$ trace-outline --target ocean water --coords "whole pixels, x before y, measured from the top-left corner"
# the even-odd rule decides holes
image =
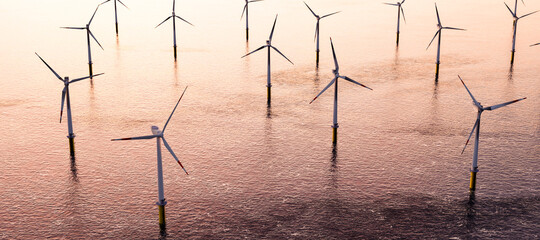
[[[369,239],[373,238],[538,239],[540,232],[540,57],[540,46],[528,47],[540,41],[540,13],[518,20],[515,65],[511,66],[512,18],[502,1],[437,1],[442,26],[464,28],[468,31],[443,30],[439,82],[434,82],[436,44],[425,50],[437,29],[434,1],[408,1],[403,5],[407,23],[401,22],[400,47],[395,47],[396,8],[377,1],[308,1],[309,6],[319,15],[342,11],[321,21],[321,63],[315,68],[314,17],[301,1],[263,1],[250,4],[250,41],[245,42],[245,21],[240,19],[244,1],[176,1],[176,13],[194,26],[177,21],[178,61],[173,61],[171,21],[154,28],[171,13],[171,1],[123,1],[130,9],[118,6],[119,36],[115,36],[113,4],[101,5],[90,27],[104,50],[92,41],[93,72],[106,74],[70,85],[76,156],[70,159],[66,116],[58,123],[62,85],[33,52],[38,52],[57,73],[72,79],[89,75],[85,31],[60,29],[65,26],[85,26],[100,1],[3,1],[0,10],[0,70],[0,124],[0,239],[81,239],[85,238],[112,239],[241,239]],[[186,176],[166,149],[162,148],[167,225],[165,232],[158,229],[156,147],[153,140],[110,142],[115,138],[149,135],[152,124],[162,128],[185,86],[189,86],[166,130],[165,137],[190,174]],[[527,100],[482,114],[477,191],[471,196],[468,189],[473,144],[460,154],[476,118],[476,109],[457,75],[461,76],[478,101],[487,106],[527,96]],[[339,81],[338,145],[332,146],[333,87],[312,103],[308,104],[332,79],[333,63],[329,36],[333,41],[342,74],[375,89],[371,91],[345,81]],[[272,106],[266,104],[266,50],[241,59],[245,54],[265,44],[277,13],[278,17],[272,43],[295,64],[272,52]],[[518,16],[540,9],[539,2],[518,3]]]

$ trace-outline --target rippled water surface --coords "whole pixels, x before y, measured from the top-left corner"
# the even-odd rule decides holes
[[[173,62],[171,22],[153,28],[170,14],[171,1],[123,1],[130,9],[119,7],[119,38],[114,33],[114,7],[109,3],[100,7],[90,28],[105,50],[92,43],[94,71],[105,75],[70,85],[75,137],[76,159],[69,159],[66,118],[58,124],[62,84],[33,53],[38,52],[61,76],[80,77],[88,75],[85,32],[58,28],[64,26],[84,26],[100,1],[3,1],[0,8],[0,124],[0,239],[81,238],[136,239],[177,238],[220,239],[224,238],[331,239],[362,238],[493,238],[538,239],[540,234],[540,46],[528,47],[540,40],[540,13],[519,20],[515,64],[511,69],[512,18],[502,1],[438,1],[442,25],[467,29],[467,31],[443,31],[439,83],[434,82],[436,45],[425,50],[437,28],[433,1],[407,1],[404,5],[407,23],[402,22],[400,46],[395,48],[396,8],[373,1],[308,1],[313,10],[320,14],[343,11],[321,21],[321,64],[315,68],[314,18],[301,1],[271,0],[250,4],[250,42],[245,43],[245,21],[240,19],[243,1],[177,1],[176,13],[196,26],[177,21],[178,61]],[[159,233],[157,205],[156,148],[154,140],[111,142],[111,138],[149,135],[152,124],[162,128],[184,87],[190,86],[166,130],[167,140],[191,175],[185,175],[163,147],[163,163],[167,220],[167,231]],[[477,192],[471,199],[468,188],[473,146],[460,155],[477,113],[458,77],[459,73],[477,99],[487,106],[523,97],[527,100],[493,111],[486,111],[482,118]],[[309,101],[331,81],[333,66],[329,37],[333,38],[341,73],[375,89],[371,91],[341,80],[339,87],[339,138],[336,148],[331,145],[333,89],[309,105]],[[272,55],[272,106],[266,106],[266,51],[262,51],[245,58],[240,57],[266,43],[275,15],[279,14],[272,44],[293,61],[293,66],[277,54]],[[540,2],[518,3],[518,16],[540,9]]]

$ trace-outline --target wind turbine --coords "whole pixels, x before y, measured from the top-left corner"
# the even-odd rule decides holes
[[[90,25],[99,7],[99,5],[98,5],[94,13],[89,21],[85,26],[86,27],[61,27],[65,29],[85,30],[86,30],[87,34],[87,38],[88,56],[89,74],[91,79],[92,79],[93,73],[92,65],[91,52],[90,35],[95,41],[102,49],[103,51],[103,48],[96,38],[95,38],[90,29]]]
[[[156,138],[157,148],[157,164],[158,186],[158,200],[157,204],[159,209],[159,224],[161,229],[164,229],[166,224],[165,219],[165,207],[166,203],[164,195],[163,178],[162,166],[161,143],[161,139],[164,145],[186,174],[188,173],[183,166],[167,142],[164,137],[164,133],[168,124],[178,105],[184,94],[187,89],[187,86],[183,92],[163,128],[163,130],[159,130],[159,127],[155,126],[151,126],[152,135],[140,136],[136,137],[113,139],[111,141],[129,140],[133,140],[150,139]]]
[[[476,129],[475,140],[472,167],[471,171],[470,186],[470,191],[474,191],[476,187],[476,177],[478,170],[478,149],[480,129],[480,120],[482,112],[485,110],[491,111],[501,107],[503,107],[516,102],[526,99],[527,98],[521,98],[511,101],[500,104],[495,105],[488,107],[482,106],[479,101],[478,103],[463,81],[459,75],[458,76],[459,78],[469,94],[473,100],[473,104],[477,107],[478,111],[477,115],[477,119],[469,136],[466,142],[461,154],[463,154],[472,135]]]
[[[243,56],[242,57],[242,58],[247,56],[262,49],[267,47],[268,48],[267,73],[267,104],[270,105],[271,101],[271,68],[270,61],[271,49],[273,49],[276,51],[292,64],[294,65],[294,63],[288,59],[285,55],[281,53],[278,49],[271,45],[271,43],[277,19],[277,14],[269,37],[269,40],[266,41],[266,45],[264,45],[253,51]]]
[[[118,2],[128,9],[129,9],[126,5],[119,0],[111,0],[114,2],[115,18],[115,23],[116,35],[118,35],[118,26],[117,9],[117,2]],[[112,1],[110,0],[106,0],[106,1],[100,4],[101,5],[102,5],[106,3]]]
[[[515,47],[516,39],[517,26],[518,20],[522,18],[535,13],[539,11],[535,11],[524,15],[520,17],[517,16],[517,0],[515,2],[515,8],[513,12],[506,3],[504,3],[505,5],[512,15],[514,19],[513,24],[513,34],[512,47],[511,60],[511,64],[515,63],[514,62]]]
[[[339,74],[339,67],[337,59],[335,54],[334,47],[332,41],[332,39],[330,38],[333,57],[335,65],[335,69],[333,70],[334,76],[333,80],[310,102],[310,104],[314,101],[333,84],[335,83],[334,96],[334,101],[333,122],[333,126],[332,124],[333,132],[333,138],[332,143],[335,145],[337,142],[337,128],[339,127],[337,121],[337,115],[338,93],[338,79],[341,78],[348,81],[361,86],[370,90],[374,90],[346,76],[343,76]]]
[[[69,88],[69,84],[83,80],[89,78],[96,76],[102,75],[103,73],[98,74],[80,78],[74,79],[70,81],[67,76],[62,79],[59,74],[52,69],[37,53],[35,53],[41,60],[54,74],[58,79],[64,83],[64,87],[62,91],[61,103],[60,120],[61,124],[64,105],[64,103],[67,97],[67,109],[68,131],[68,135],[70,151],[70,154],[73,158],[75,154],[74,147],[74,139],[75,135],[73,132],[73,128],[71,112],[70,101]]]
[[[397,32],[396,45],[399,45],[399,41],[400,27],[400,14],[403,14],[403,18],[405,23],[406,23],[405,16],[402,6],[402,4],[406,1],[404,0],[400,2],[398,0],[398,2],[394,4],[390,3],[383,3],[388,5],[397,6],[398,8],[397,26]]]
[[[427,50],[437,35],[439,36],[438,39],[437,57],[436,64],[436,70],[435,81],[438,81],[439,72],[440,56],[440,50],[441,38],[442,30],[444,29],[457,30],[461,30],[465,31],[465,29],[450,27],[443,27],[440,20],[438,11],[436,3],[435,4],[438,24],[437,25],[438,29],[436,33],[426,49]]]
[[[168,20],[172,18],[173,24],[173,39],[174,47],[173,45],[174,51],[174,56],[175,62],[177,58],[177,54],[176,35],[176,30],[175,19],[177,18],[193,26],[193,24],[192,24],[186,20],[175,14],[175,0],[173,0],[172,15],[168,17],[162,22],[155,27],[156,28]]]
[[[317,21],[316,26],[315,32],[316,46],[316,64],[318,67],[319,61],[319,51],[320,53],[319,46],[319,25],[319,21],[323,18],[339,13],[340,11],[328,14],[321,17],[319,15],[315,14],[313,10],[310,8],[306,2],[304,2],[304,3],[310,11],[315,17]]]
[[[249,3],[262,1],[264,0],[245,0],[245,3],[241,17],[242,20],[245,11],[246,19],[246,41],[250,40],[249,39],[249,33],[248,16],[248,5]]]

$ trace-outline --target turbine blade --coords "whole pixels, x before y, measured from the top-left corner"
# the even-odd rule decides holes
[[[475,122],[475,123],[472,130],[471,131],[469,136],[461,153],[462,154],[463,154],[469,142],[472,135],[473,135],[474,131],[477,128],[479,120],[478,118]]]
[[[247,2],[249,3],[262,1],[264,0],[252,0],[250,1]]]
[[[88,25],[90,25],[94,17],[97,12],[98,9],[100,5],[99,4],[96,8],[96,9],[91,18],[89,22],[88,21]]]
[[[506,3],[504,3],[505,5],[512,15],[512,16],[516,17],[516,15],[514,13],[509,7]]]
[[[186,87],[183,92],[174,108],[169,117],[163,128],[162,133],[164,133],[167,126],[177,107],[179,103],[184,95],[184,94],[188,87],[186,85]]]
[[[151,139],[156,137],[160,137],[160,135],[149,135],[145,136],[133,137],[125,138],[111,139],[111,141],[115,141],[128,140],[134,140]]]
[[[175,154],[172,149],[167,142],[164,137],[160,138],[162,139],[165,146],[170,153],[177,162],[181,167],[187,175],[189,175],[188,173],[181,163],[178,158]]]
[[[173,4],[172,9],[173,13],[175,10],[175,0],[173,0]]]
[[[335,65],[335,70],[339,70],[339,67],[335,52],[332,40],[332,38],[330,38],[331,41],[331,45],[333,57]]]
[[[59,27],[61,28],[66,29],[70,29],[83,30],[87,28],[84,27]]]
[[[173,16],[170,16],[167,18],[155,27],[156,29],[158,27],[165,22],[171,18]]]
[[[246,3],[244,7],[242,13],[240,21],[241,20],[242,20],[244,14],[248,5],[248,3]]]
[[[57,78],[63,82],[64,80],[60,77],[58,73],[56,73],[43,59],[38,55],[40,54],[35,53],[42,61],[54,74]]]
[[[402,14],[404,22],[406,23],[405,15],[404,12],[403,7],[400,6],[400,7]]]
[[[436,12],[438,23],[441,27],[442,26],[439,15],[436,3],[435,4]]]
[[[486,110],[495,110],[495,109],[503,107],[526,99],[526,97],[525,97],[523,98],[522,98],[511,101],[496,105],[494,105],[489,107],[483,108]]]
[[[193,26],[195,26],[193,24],[182,18],[176,15],[174,16],[185,22]]]
[[[434,36],[428,45],[426,49],[427,50],[430,46],[438,34],[439,34],[440,30],[441,29],[439,29]]]
[[[268,46],[265,45],[263,46],[262,46],[259,48],[241,57],[242,58],[243,58],[249,55],[262,49]]]
[[[294,63],[290,60],[282,53],[276,48],[272,46],[269,46],[272,48],[276,51],[281,55],[292,64],[294,65]]]
[[[98,41],[89,29],[88,30],[88,31],[91,36],[100,47],[100,49],[101,47],[103,51],[104,50],[100,43]]]
[[[374,90],[370,88],[350,78],[346,76],[340,76],[340,78],[344,79],[353,83],[361,86],[370,90]]]
[[[338,13],[342,11],[338,11],[336,12],[335,12],[322,16],[321,19],[327,17]]]
[[[537,43],[530,45],[530,47],[538,45],[540,45],[540,43]]]
[[[309,104],[310,104],[314,101],[334,83],[337,79],[337,77],[334,77],[334,78],[321,92],[317,95],[316,96]]]
[[[122,5],[128,9],[129,9],[124,3],[119,0],[117,0],[118,2],[122,4]]]
[[[395,6],[400,6],[398,4],[388,3],[383,3],[383,4]]]
[[[532,12],[524,15],[518,18],[520,19],[533,14],[537,12],[538,12],[538,10],[533,12]]]
[[[319,22],[317,22],[315,31],[314,42],[316,40],[318,33],[319,26]]]
[[[315,17],[318,17],[314,12],[308,5],[304,0],[304,3],[310,11]]]
[[[62,91],[61,104],[60,119],[60,124],[62,120],[62,118],[64,105],[66,94],[66,90],[67,86],[66,85]]]
[[[402,4],[406,1],[404,0],[400,3]]]
[[[466,29],[457,28],[451,27],[443,27],[443,29],[458,30],[466,31]]]
[[[271,33],[269,37],[269,39],[270,43],[271,43],[275,27],[277,19],[277,15],[278,17],[277,13],[275,19],[271,32]]]
[[[107,0],[99,4],[101,5],[106,3],[112,0]]]
[[[461,81],[464,86],[471,97],[474,103],[477,107],[480,107],[479,103],[476,100],[466,85],[459,75],[458,76],[458,77]]]
[[[98,73],[100,74],[95,74],[91,76],[87,76],[85,77],[79,78],[72,80],[69,82],[70,84],[76,82],[86,79],[95,77],[96,76],[102,75],[105,73]]]

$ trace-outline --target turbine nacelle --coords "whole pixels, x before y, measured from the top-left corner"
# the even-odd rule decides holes
[[[161,135],[162,133],[163,132],[159,130],[159,127],[155,126],[151,126],[151,130],[154,135]]]

